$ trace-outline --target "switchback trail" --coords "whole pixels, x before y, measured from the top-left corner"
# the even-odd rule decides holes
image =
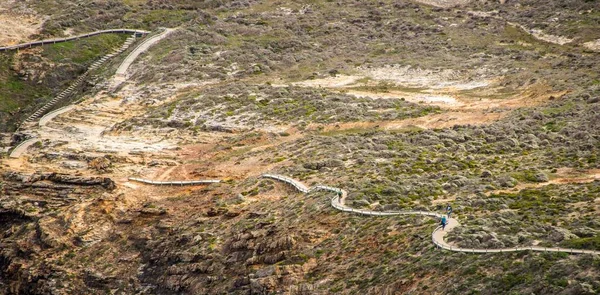
[[[370,216],[418,215],[420,215],[437,218],[441,218],[443,214],[425,211],[376,211],[355,209],[345,205],[345,200],[348,194],[347,191],[340,188],[320,185],[309,187],[297,180],[284,176],[272,174],[264,174],[260,177],[274,179],[289,184],[297,190],[303,193],[309,193],[316,190],[324,190],[336,193],[336,196],[331,199],[331,206],[341,211]],[[600,251],[586,250],[566,248],[555,248],[531,246],[509,248],[487,249],[463,248],[450,245],[444,239],[445,234],[461,224],[454,218],[449,218],[445,230],[441,230],[441,226],[436,227],[432,233],[432,242],[437,246],[443,249],[457,252],[472,253],[496,253],[526,251],[551,252],[559,252],[571,254],[595,254],[600,255]]]
[[[92,142],[96,144],[89,147],[98,150],[99,148],[97,143],[103,143],[102,149],[106,150],[119,149],[123,149],[122,142],[115,142],[113,137],[109,141],[102,137],[102,132],[108,129],[118,122],[110,110],[116,110],[120,107],[115,107],[118,102],[111,101],[96,107],[102,107],[102,109],[96,109],[91,106],[87,109],[83,106],[76,107],[72,104],[46,114],[39,122],[37,127],[30,130],[32,137],[37,139],[26,142],[21,144],[11,152],[10,158],[18,158],[25,154],[28,148],[37,141],[43,139],[54,140],[58,138],[79,144]],[[129,68],[139,55],[147,50],[176,29],[167,29],[146,39],[137,46],[132,51],[122,62],[118,68],[117,73],[112,78],[112,84],[117,86],[127,79],[126,75]],[[75,114],[69,116],[68,125],[69,130],[52,128],[44,129],[46,124],[59,115],[68,112]],[[109,54],[92,65],[91,69],[95,69],[103,62],[127,49],[131,42],[127,42],[117,52]],[[114,32],[134,32],[145,35],[149,33],[145,31],[116,29],[96,32],[88,34],[85,36],[103,33]],[[72,133],[70,130],[74,127],[74,123],[82,123],[88,128],[84,128],[87,132]],[[105,122],[106,125],[90,127],[88,123],[96,117],[102,117],[101,122]],[[123,143],[130,147],[135,147],[139,146],[135,140],[130,140]],[[50,103],[54,103],[59,100],[54,98]],[[37,41],[38,42],[50,42],[55,40]],[[41,115],[42,111],[38,111],[35,115]],[[68,90],[70,91],[75,88],[71,86]],[[104,109],[108,105],[112,107],[108,109]],[[71,40],[76,37],[64,38]],[[45,106],[44,111],[50,108]],[[77,83],[81,82],[79,78]]]

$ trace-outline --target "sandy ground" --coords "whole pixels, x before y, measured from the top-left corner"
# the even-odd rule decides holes
[[[596,40],[583,43],[583,46],[590,50],[597,52],[600,52],[600,39]]]
[[[446,112],[439,114],[432,114],[420,117],[402,120],[388,121],[364,122],[355,122],[324,124],[310,124],[307,128],[311,130],[321,129],[326,132],[331,131],[341,131],[351,129],[367,129],[376,128],[386,130],[399,130],[413,128],[415,127],[425,129],[442,128],[451,127],[455,125],[466,125],[464,124],[478,125],[487,124],[498,120],[505,116],[507,112],[496,113],[474,112]]]
[[[0,45],[7,46],[33,41],[29,36],[38,33],[44,21],[34,16],[13,15],[4,13],[0,13],[0,35]]]
[[[545,103],[553,99],[559,99],[567,92],[552,92],[550,88],[543,84],[533,85],[514,94],[502,94],[503,89],[497,86],[502,77],[491,77],[479,80],[465,80],[460,73],[450,70],[425,70],[408,67],[387,66],[378,68],[358,69],[363,74],[351,75],[341,75],[292,83],[298,86],[324,88],[359,97],[367,97],[375,99],[404,99],[410,102],[440,107],[444,112],[440,114],[432,114],[421,117],[395,121],[338,123],[332,124],[309,124],[310,129],[322,128],[326,131],[343,130],[357,128],[379,128],[389,130],[404,129],[408,127],[431,128],[443,128],[466,124],[477,125],[486,124],[499,120],[517,108],[533,106]],[[388,83],[390,87],[384,91],[378,91],[378,85],[383,82]]]
[[[531,189],[538,188],[552,184],[577,184],[593,182],[593,181],[600,180],[600,169],[592,169],[588,170],[578,171],[572,168],[561,168],[552,176],[554,177],[547,182],[539,183],[521,183],[514,187],[509,189],[505,189],[492,191],[487,193],[487,195],[503,193],[515,193],[521,190],[526,189]]]
[[[156,159],[176,157],[177,141],[171,140],[162,134],[131,134],[127,132],[120,134],[111,132],[112,127],[116,124],[143,113],[147,110],[148,105],[167,103],[176,97],[181,89],[190,88],[190,84],[177,84],[161,85],[155,88],[154,96],[148,96],[146,87],[127,84],[118,92],[102,92],[80,104],[76,105],[69,111],[59,115],[45,125],[35,131],[43,145],[43,152],[59,154],[67,153],[77,155],[97,156],[110,155],[127,159],[129,163],[115,170],[114,174],[108,176],[118,182],[127,181],[127,177],[135,173],[145,173],[146,162]],[[79,165],[83,170],[87,170],[87,162],[73,160],[61,159],[52,163],[33,161],[28,160],[39,155],[39,150],[29,150],[22,159],[10,159],[4,162],[10,169],[19,171],[50,170],[69,173],[73,173],[73,169],[63,167],[70,165]],[[155,96],[160,96],[165,99],[161,101],[156,101]]]
[[[573,39],[567,38],[567,37],[548,34],[539,29],[530,29],[520,24],[509,22],[509,24],[518,27],[524,31],[528,33],[535,38],[542,41],[559,45],[562,45],[573,42]]]
[[[455,97],[445,94],[438,94],[416,93],[398,91],[378,92],[372,92],[360,90],[344,90],[344,93],[347,94],[359,97],[368,97],[376,99],[399,99],[403,98],[407,101],[415,103],[423,103],[425,104],[439,106],[443,108],[457,108],[465,106],[465,103],[460,101]]]
[[[30,36],[39,32],[45,20],[45,18],[34,13],[22,7],[15,0],[4,0],[0,2],[0,46],[7,46],[32,41]]]
[[[385,81],[408,87],[434,89],[446,87],[467,82],[461,80],[462,73],[451,69],[434,69],[436,70],[416,68],[410,66],[390,65],[382,67],[360,67],[357,69],[362,76],[377,81]]]
[[[313,88],[325,87],[329,88],[342,87],[354,84],[360,79],[365,77],[357,75],[356,76],[352,75],[338,75],[334,77],[329,77],[317,79],[301,81],[300,82],[292,83],[292,85],[307,87],[315,87]],[[285,85],[276,85],[279,86],[288,86],[284,84]]]
[[[418,2],[429,5],[439,7],[446,8],[469,3],[472,0],[417,0],[417,2]]]
[[[110,130],[116,124],[133,117],[144,113],[149,104],[152,105],[158,103],[143,93],[146,91],[138,86],[127,84],[119,92],[109,95],[104,92],[76,106],[69,111],[61,114],[38,130],[41,139],[51,142],[61,142],[60,150],[69,150],[77,152],[109,153],[119,155],[126,155],[133,152],[157,152],[176,148],[175,144],[163,138],[149,137],[139,135],[133,136],[129,134],[113,134]],[[180,87],[186,88],[190,85],[178,85],[172,84],[165,87],[163,95],[168,98],[161,102],[166,104],[176,97]]]
[[[540,83],[521,90],[517,93],[501,93],[505,90],[498,86],[503,77],[489,77],[476,80],[465,79],[463,74],[450,70],[424,70],[416,68],[406,67],[388,66],[379,68],[359,69],[360,74],[352,75],[340,75],[336,76],[290,83],[293,85],[307,87],[323,88],[361,97],[370,97],[376,99],[398,99],[403,98],[408,101],[438,106],[444,109],[458,110],[462,111],[501,108],[507,108],[512,109],[525,106],[532,106],[563,96],[565,92],[551,92],[550,88]],[[283,87],[288,84],[283,83],[275,85]]]
[[[456,90],[469,90],[486,87],[493,83],[495,80],[491,78],[483,78],[475,80],[468,80],[463,73],[449,69],[440,69],[430,70],[412,67],[410,66],[389,65],[382,67],[360,67],[356,68],[356,73],[352,75],[337,75],[334,77],[328,77],[302,81],[291,83],[292,85],[308,87],[340,88],[345,87],[368,86],[376,86],[381,82],[391,83],[393,85],[401,85],[408,88],[421,88],[438,91]],[[488,70],[482,69],[476,74],[479,76],[486,76]],[[284,87],[288,85],[279,83],[272,85]]]

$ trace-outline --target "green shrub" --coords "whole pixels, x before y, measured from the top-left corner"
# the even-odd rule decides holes
[[[594,250],[600,250],[600,236],[596,236],[592,237],[582,238],[578,238],[562,241],[561,246],[569,248],[583,249]]]

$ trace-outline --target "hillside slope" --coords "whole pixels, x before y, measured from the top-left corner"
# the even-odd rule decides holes
[[[136,57],[121,76],[114,75],[124,55],[96,71],[96,79],[70,99],[81,100],[63,113],[20,131],[36,140],[16,158],[3,158],[0,167],[0,294],[595,294],[600,293],[600,257],[595,254],[549,253],[528,251],[509,253],[458,253],[436,248],[431,235],[440,220],[419,216],[362,216],[332,208],[333,193],[314,189],[304,194],[282,182],[260,176],[266,173],[287,175],[309,186],[326,185],[345,189],[344,206],[377,212],[412,210],[443,214],[448,203],[460,225],[447,232],[444,240],[453,247],[487,249],[530,247],[558,247],[600,251],[600,80],[600,54],[593,45],[600,38],[599,1],[213,1],[81,1],[43,0],[19,4],[21,11],[46,16],[33,38],[46,38],[116,27],[147,29],[158,35],[165,26],[170,32]],[[76,77],[88,64],[128,36],[107,36],[4,54],[0,68],[3,132],[11,131],[29,110]],[[184,186],[180,181],[216,179],[221,182]]]

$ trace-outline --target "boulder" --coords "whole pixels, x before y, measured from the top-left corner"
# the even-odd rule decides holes
[[[540,171],[538,171],[534,174],[533,179],[536,182],[548,182],[549,180],[548,176],[544,173]]]
[[[491,178],[493,176],[491,172],[487,170],[484,170],[481,174],[481,178]]]
[[[108,159],[104,157],[99,157],[92,160],[88,163],[88,167],[97,171],[102,172],[107,171],[111,165],[111,161]]]

